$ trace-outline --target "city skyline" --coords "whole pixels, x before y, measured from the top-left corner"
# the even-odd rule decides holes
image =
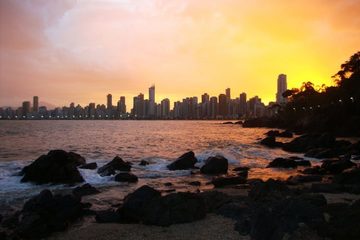
[[[166,97],[173,101],[181,100],[182,96],[193,96],[205,91],[211,95],[216,95],[219,89],[231,88],[235,96],[244,91],[251,95],[259,95],[266,104],[275,98],[276,86],[272,84],[273,76],[285,71],[289,77],[288,88],[298,87],[304,82],[310,81],[317,85],[333,83],[331,77],[336,69],[356,50],[360,41],[360,34],[358,30],[360,6],[356,0],[335,0],[330,3],[323,0],[307,1],[234,1],[230,0],[190,1],[185,0],[161,1],[153,0],[125,1],[55,1],[31,1],[3,0],[0,4],[0,106],[8,105],[14,106],[24,99],[30,99],[33,94],[41,96],[50,103],[59,106],[67,104],[67,96],[72,96],[72,101],[85,105],[91,99],[96,102],[103,102],[103,96],[110,92],[119,93],[126,97],[129,106],[132,96],[140,89],[146,89],[153,84],[157,84],[157,91],[165,95],[155,97],[157,102]]]

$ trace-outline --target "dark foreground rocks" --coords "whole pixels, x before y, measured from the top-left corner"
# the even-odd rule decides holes
[[[115,171],[123,171],[127,172],[131,170],[131,164],[128,162],[126,162],[121,158],[117,156],[114,159],[105,165],[99,168],[98,171],[97,171],[100,176],[108,176],[113,175],[117,172]]]
[[[170,170],[185,170],[194,168],[195,163],[196,165],[197,160],[193,151],[191,151],[182,155],[177,159],[166,167]]]
[[[87,183],[81,186],[75,188],[72,192],[74,196],[80,197],[80,198],[84,196],[96,194],[101,192],[94,187]]]
[[[58,184],[70,184],[77,183],[85,181],[84,180],[77,168],[77,167],[86,163],[84,158],[78,154],[72,152],[68,152],[61,150],[52,150],[46,155],[41,156],[29,165],[23,168],[20,175],[24,175],[20,182],[33,182],[37,184],[53,183]]]
[[[138,177],[136,175],[129,173],[119,173],[115,176],[114,180],[118,182],[123,182],[134,183],[138,181]]]
[[[93,170],[97,168],[97,163],[95,162],[91,162],[93,163],[88,163],[83,165],[78,168],[82,169],[88,169]]]
[[[205,162],[204,166],[201,167],[200,172],[204,174],[223,174],[227,173],[228,169],[228,160],[222,156],[217,156],[213,157],[209,157]]]
[[[14,217],[17,225],[12,226],[12,236],[15,240],[18,237],[25,239],[40,239],[48,236],[53,232],[64,231],[68,226],[71,223],[82,217],[86,206],[80,202],[80,199],[72,195],[54,195],[48,190],[43,190],[40,194],[32,198],[25,203],[21,211],[15,214]]]

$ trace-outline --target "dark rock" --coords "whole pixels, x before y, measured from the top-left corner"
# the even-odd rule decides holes
[[[277,142],[275,137],[274,136],[270,136],[268,137],[267,137],[260,141],[260,144],[264,145],[271,148],[280,147],[282,147],[283,143],[279,142]]]
[[[74,195],[81,198],[83,196],[95,194],[99,193],[101,191],[99,191],[94,187],[87,183],[81,186],[77,187],[72,191],[73,195]]]
[[[62,150],[51,150],[47,155],[43,155],[27,166],[22,169],[23,179],[22,177],[21,182],[33,182],[37,184],[53,183],[60,184],[71,184],[81,182],[85,181],[84,180],[81,175],[77,168],[77,166],[85,164],[85,159],[79,155],[75,153],[71,152],[66,152]]]
[[[242,125],[243,123],[243,121],[238,121],[234,122],[234,124]]]
[[[248,167],[237,167],[232,170],[238,172],[248,171],[251,169]]]
[[[205,203],[206,211],[209,212],[213,212],[215,211],[225,204],[231,201],[232,200],[231,197],[224,193],[216,191],[204,191],[206,192],[201,192],[199,195],[204,199]]]
[[[228,203],[221,206],[216,212],[216,214],[218,214],[222,216],[236,220],[235,229],[237,231],[242,235],[249,235],[251,230],[250,221],[251,213],[252,211],[249,206],[244,202],[235,201],[237,202],[232,201]]]
[[[188,185],[195,186],[201,186],[201,182],[199,181],[193,181],[188,183],[190,184]]]
[[[136,190],[132,193],[128,194],[124,199],[124,202],[122,207],[118,210],[123,219],[124,218],[128,220],[130,222],[137,222],[141,220],[142,220],[145,205],[149,203],[153,198],[159,197],[161,196],[160,192],[146,185],[144,185]]]
[[[334,183],[345,184],[360,184],[360,168],[352,168],[347,170],[346,170],[339,174],[334,177],[333,181]]]
[[[265,182],[257,182],[253,184],[250,190],[249,195],[250,198],[255,201],[264,201],[276,199],[281,199],[292,194],[290,190],[285,183],[277,180],[270,179]]]
[[[227,124],[232,124],[234,123],[229,121],[228,122],[224,122],[221,124],[229,125]]]
[[[204,174],[223,174],[227,173],[228,167],[228,160],[222,156],[217,156],[213,157],[209,157],[205,162],[205,165],[201,167],[200,172]]]
[[[304,169],[301,171],[300,172],[304,174],[316,174],[314,175],[324,174],[325,172],[325,170],[320,168],[320,166],[315,166],[313,167]]]
[[[171,194],[161,197],[153,198],[145,207],[144,211],[143,222],[146,224],[162,226],[168,226],[174,224],[191,222],[205,218],[206,214],[206,211],[204,199],[197,194],[186,192],[180,192]]]
[[[114,175],[116,170],[120,171],[124,171],[127,172],[131,170],[131,165],[129,162],[125,162],[124,160],[117,156],[112,160],[112,161],[103,166],[98,169],[98,174],[99,172],[100,176],[107,176]]]
[[[194,166],[197,161],[197,160],[193,151],[191,151],[182,155],[176,160],[172,163],[167,166],[169,170],[184,170],[194,168]]]
[[[88,169],[93,170],[97,168],[97,163],[96,162],[92,162],[92,163],[85,164],[80,166],[79,168],[82,169]]]
[[[295,176],[290,176],[287,180],[286,182],[289,184],[295,184],[311,182],[317,182],[322,181],[322,178],[324,178],[320,175],[299,175]]]
[[[291,142],[283,144],[283,149],[287,151],[294,152],[306,152],[310,150],[310,149],[319,148],[332,148],[335,144],[335,138],[334,136],[330,134],[325,133],[323,134],[309,134],[303,135],[292,140]]]
[[[164,182],[164,186],[170,186],[174,185],[170,182],[166,182],[165,184]]]
[[[334,149],[326,148],[314,148],[312,149],[311,149],[305,153],[305,156],[308,157],[316,158],[320,159],[325,158],[331,158],[335,157],[339,155]]]
[[[115,181],[120,182],[125,182],[134,183],[138,181],[138,177],[135,175],[131,173],[118,173],[115,177]]]
[[[2,222],[2,226],[9,229],[13,229],[17,227],[19,223],[19,221],[20,211],[16,211],[15,213],[4,216]]]
[[[141,166],[144,166],[149,165],[149,162],[145,160],[140,160],[142,161],[138,164]]]
[[[331,174],[338,174],[345,170],[353,167],[357,165],[356,164],[348,160],[334,160],[330,159],[332,160],[324,160],[321,166],[322,169]]]
[[[313,183],[311,186],[311,191],[317,193],[339,193],[344,191],[344,190],[343,186],[339,184],[329,183]]]
[[[4,231],[0,231],[0,240],[6,240],[7,238],[7,233]]]
[[[56,231],[64,231],[68,225],[82,216],[83,212],[83,206],[78,198],[71,195],[63,195],[65,196],[57,195],[53,196],[49,190],[44,190],[38,195],[27,201],[24,205],[19,218],[19,223],[15,231],[20,236],[24,238],[35,238],[37,239],[45,237]]]
[[[309,166],[310,167],[311,166],[311,162],[307,160],[295,160],[297,166]]]
[[[268,164],[267,168],[296,168],[297,166],[297,164],[295,160],[283,158],[277,158]]]
[[[111,209],[107,210],[101,211],[96,212],[96,216],[95,217],[96,222],[101,223],[116,223],[121,222],[121,217],[119,213],[118,212]]]
[[[270,137],[275,137],[279,136],[280,132],[277,130],[271,130],[267,132],[264,134]]]
[[[291,132],[292,131],[286,130],[280,133],[279,134],[278,136],[280,137],[287,138],[292,138],[293,137],[293,133]]]
[[[214,178],[211,182],[216,188],[221,187],[223,187],[229,185],[245,184],[247,179],[241,176],[233,176],[231,177],[220,177]]]

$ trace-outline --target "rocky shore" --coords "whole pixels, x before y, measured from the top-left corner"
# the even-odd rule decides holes
[[[75,153],[55,150],[41,156],[21,171],[22,182],[62,184],[81,184],[70,192],[60,194],[45,190],[26,201],[22,208],[15,211],[0,212],[0,239],[170,239],[275,239],[360,239],[360,230],[358,226],[360,219],[360,167],[357,161],[360,155],[360,142],[354,143],[337,139],[330,134],[308,134],[293,138],[293,134],[288,131],[280,132],[275,130],[268,132],[266,137],[259,143],[271,148],[281,148],[287,151],[300,153],[320,159],[321,165],[312,166],[311,162],[300,157],[278,158],[268,163],[268,168],[289,168],[299,170],[285,180],[270,179],[265,181],[248,177],[249,167],[237,166],[229,171],[229,161],[222,156],[210,156],[200,168],[196,168],[197,159],[194,152],[186,152],[167,166],[170,171],[190,169],[193,173],[207,176],[210,180],[207,184],[214,187],[205,191],[185,192],[176,190],[168,192],[161,191],[155,187],[144,184],[126,196],[120,205],[110,205],[104,210],[94,210],[88,196],[99,194],[103,191],[85,183],[78,169],[89,169],[96,172],[101,176],[113,176],[116,181],[134,184],[139,178],[131,172],[132,164],[117,156],[99,169],[95,163],[87,163],[83,157]],[[197,187],[203,183],[193,181],[188,184]],[[290,138],[288,142],[281,142],[278,138]],[[139,165],[149,165],[147,161],[141,161]]]

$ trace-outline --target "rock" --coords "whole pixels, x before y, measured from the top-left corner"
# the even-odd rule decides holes
[[[237,121],[233,123],[235,124],[242,125],[243,123],[243,121],[239,120],[241,121]]]
[[[199,181],[193,181],[188,183],[190,184],[188,185],[195,186],[201,186],[201,182]]]
[[[161,226],[168,226],[174,224],[191,222],[205,218],[206,214],[206,209],[204,199],[197,194],[193,193],[185,192],[180,192],[178,193],[174,193],[161,197],[153,198],[145,207],[144,211],[143,222],[146,224]]]
[[[170,182],[166,182],[165,184],[164,182],[164,186],[170,186],[174,185]]]
[[[275,137],[279,136],[280,132],[277,130],[271,130],[267,132],[264,134],[270,137]]]
[[[232,170],[238,172],[248,171],[251,169],[248,167],[237,167]]]
[[[253,184],[249,192],[249,196],[252,200],[257,201],[265,201],[277,199],[281,199],[291,195],[292,194],[290,190],[285,183],[277,180],[270,179],[265,182],[257,182]]]
[[[224,122],[221,124],[230,125],[228,124],[233,124],[233,122],[227,121],[229,122]]]
[[[21,173],[23,177],[20,182],[33,182],[37,184],[53,183],[58,184],[72,184],[77,183],[85,181],[84,180],[77,168],[77,166],[85,164],[85,159],[79,155],[75,153],[71,152],[66,152],[62,150],[52,150],[46,155],[41,156],[29,165],[23,168]]]
[[[338,156],[338,155],[333,149],[327,148],[315,148],[311,149],[305,153],[305,157],[309,157],[321,159],[324,158],[332,158]]]
[[[360,185],[360,168],[350,168],[352,169],[348,169],[339,174],[334,177],[333,181],[334,183],[345,184],[355,184]]]
[[[97,168],[97,163],[96,162],[92,162],[92,163],[85,164],[80,166],[79,168],[82,169],[88,169],[93,170]]]
[[[214,178],[211,182],[216,188],[221,187],[223,187],[229,185],[245,184],[246,182],[246,178],[239,176],[234,176],[230,177],[220,177]]]
[[[96,188],[87,183],[81,186],[77,187],[72,191],[73,195],[81,198],[83,196],[96,194],[101,192],[96,189]]]
[[[176,160],[172,163],[167,166],[169,170],[184,170],[194,168],[194,166],[197,161],[197,160],[193,151],[191,151],[182,155]]]
[[[116,170],[120,171],[124,171],[127,172],[131,170],[131,165],[129,162],[125,162],[124,160],[117,156],[112,160],[112,161],[103,166],[98,169],[98,174],[100,174],[100,176],[107,176],[114,175]]]
[[[149,203],[153,198],[159,197],[162,196],[160,192],[146,185],[144,185],[136,190],[132,193],[128,194],[124,199],[124,201],[123,206],[118,209],[118,211],[122,217],[122,218],[127,220],[129,222],[137,222],[143,219],[144,209],[145,205]]]
[[[293,133],[291,132],[292,131],[286,130],[280,133],[279,134],[278,136],[280,137],[287,138],[292,138],[293,137]]]
[[[4,231],[0,231],[0,240],[6,240],[7,238],[7,233]]]
[[[260,141],[260,144],[264,145],[271,148],[280,147],[282,147],[283,143],[279,142],[277,142],[275,137],[274,136],[270,136],[268,137],[267,137]]]
[[[322,177],[323,178],[321,175],[298,175],[296,176],[291,176],[285,181],[289,184],[295,184],[311,182],[317,182],[322,181]]]
[[[307,160],[295,160],[297,166],[309,166],[310,167],[311,166],[311,162]]]
[[[317,193],[339,193],[344,191],[344,187],[339,184],[329,183],[313,183],[311,186],[311,191]]]
[[[149,165],[149,162],[145,160],[140,160],[142,161],[138,164],[141,166],[144,166]]]
[[[95,217],[96,222],[101,223],[116,223],[121,222],[121,217],[119,213],[111,209],[107,210],[105,210],[96,212],[96,216]]]
[[[296,168],[297,166],[297,164],[295,160],[283,158],[277,158],[273,160],[273,161],[268,164],[267,168]]]
[[[204,174],[223,174],[227,173],[228,167],[228,160],[222,156],[217,156],[213,157],[209,157],[205,162],[204,166],[201,167],[200,172]]]
[[[325,170],[320,168],[320,166],[315,166],[313,167],[304,169],[301,171],[300,172],[304,174],[314,174],[316,175],[325,174]]]
[[[131,173],[118,173],[115,177],[115,181],[120,182],[125,182],[134,183],[138,181],[138,177],[135,175]]]
[[[231,201],[232,199],[231,197],[224,193],[216,191],[205,191],[198,194],[204,199],[205,202],[206,212],[210,213],[215,211],[225,204]]]
[[[322,169],[331,174],[338,174],[345,170],[353,167],[357,165],[356,164],[348,160],[335,160],[332,159],[328,160],[324,160],[321,166]]]
[[[68,225],[82,216],[83,212],[83,206],[78,198],[71,195],[63,195],[65,196],[57,195],[53,196],[49,190],[43,190],[40,194],[27,201],[24,205],[19,218],[19,223],[15,231],[20,236],[23,238],[39,239],[50,235],[52,232],[65,230]]]
[[[335,138],[334,136],[330,134],[325,133],[323,134],[309,134],[303,135],[292,140],[291,142],[283,144],[283,149],[287,151],[294,152],[306,152],[310,150],[310,149],[319,148],[332,148],[335,144]]]

